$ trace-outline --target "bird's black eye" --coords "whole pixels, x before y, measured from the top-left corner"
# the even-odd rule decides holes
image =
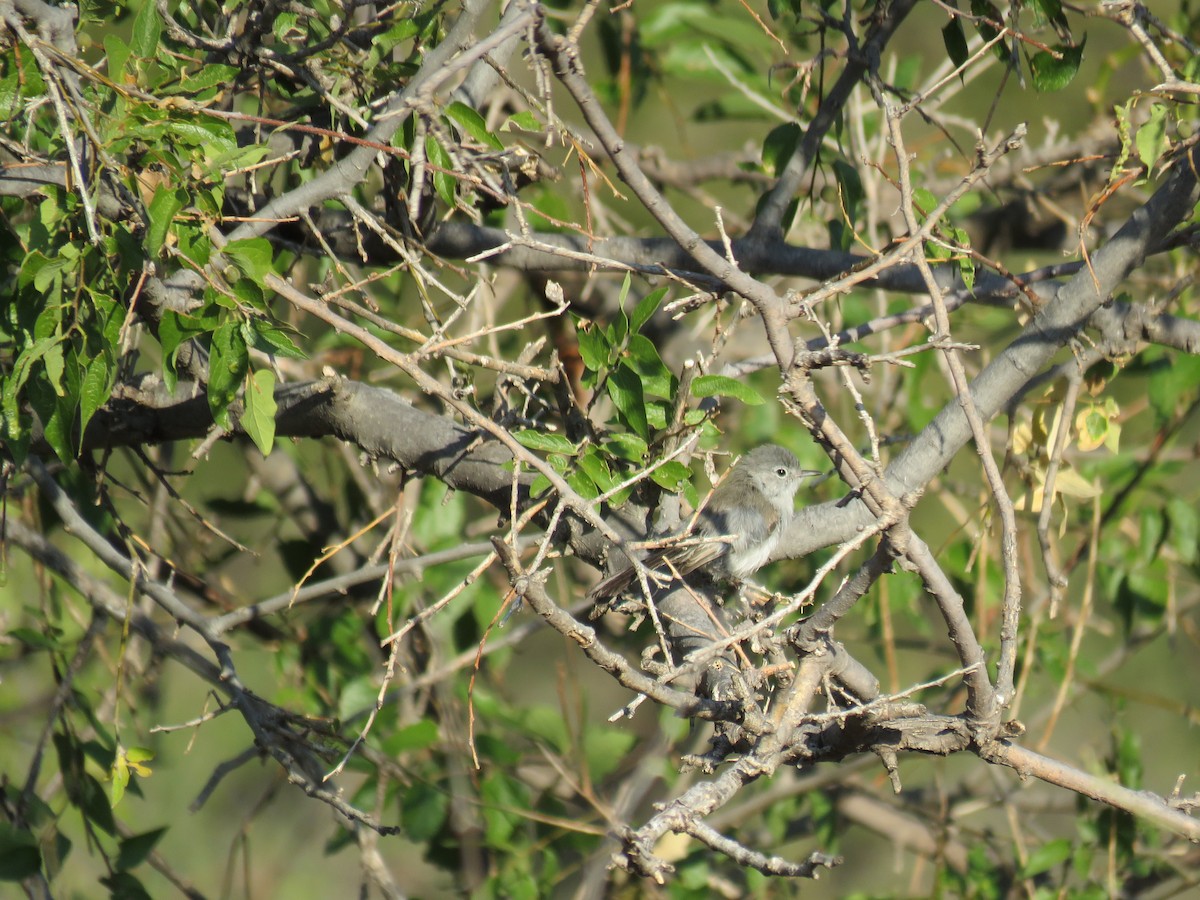
[[[786,477],[787,473],[787,469],[783,467],[778,467],[775,471],[776,475],[781,478]]]

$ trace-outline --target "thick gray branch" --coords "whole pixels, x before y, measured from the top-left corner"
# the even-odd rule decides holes
[[[1091,259],[1091,265],[1070,278],[1028,324],[1021,334],[981,372],[971,385],[971,397],[981,417],[988,421],[1076,335],[1126,278],[1193,209],[1200,198],[1196,168],[1200,160],[1200,149],[1194,149],[1179,158],[1164,184]],[[957,402],[951,402],[892,462],[885,471],[890,491],[899,496],[919,491],[946,466],[971,437],[967,419]],[[871,520],[870,512],[857,501],[839,509],[830,503],[800,510],[776,552],[776,557],[795,557],[847,539]]]

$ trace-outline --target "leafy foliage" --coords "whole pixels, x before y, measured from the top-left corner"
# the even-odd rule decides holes
[[[830,893],[1103,896],[1196,886],[1178,858],[1195,803],[1175,781],[1190,765],[1200,542],[1194,421],[1200,398],[1195,311],[1195,9],[1079,12],[1054,0],[1015,4],[661,2],[630,6],[492,4],[134,3],[113,6],[5,5],[0,26],[0,447],[3,710],[12,735],[0,755],[0,878],[32,893],[159,897],[174,887],[214,894],[286,869],[279,893],[336,893],[357,875],[381,894],[523,897],[635,892],[651,877],[673,896],[776,895],[790,865],[832,866]],[[770,441],[824,472],[760,578],[771,592],[724,592],[693,622],[682,607],[629,594],[593,622],[583,600],[596,572],[675,538],[735,457]],[[1007,747],[1062,759],[1095,795],[1114,784],[1155,796],[1153,814],[1130,798],[1042,812],[1003,795],[984,771]],[[876,867],[870,831],[892,839],[905,881]],[[862,595],[838,607],[876,551],[888,558]],[[1016,768],[1068,792],[1030,756]],[[1052,318],[1082,295],[1092,304],[1066,323]],[[287,833],[282,853],[258,836]]]

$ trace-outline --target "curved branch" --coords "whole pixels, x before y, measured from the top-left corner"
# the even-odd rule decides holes
[[[1076,336],[1119,285],[1193,208],[1200,199],[1197,172],[1200,150],[1195,148],[1179,158],[1165,182],[1145,204],[1138,208],[1114,237],[1091,257],[1091,266],[1078,272],[1059,288],[1052,300],[1042,307],[1017,338],[983,369],[971,384],[971,396],[984,422],[990,420],[1060,349]],[[915,493],[947,465],[970,438],[969,424],[956,400],[947,405],[923,431],[889,465],[885,474],[892,493],[903,496]],[[814,550],[846,539],[873,519],[862,503],[857,501],[840,507],[832,503],[800,510],[776,550],[774,558],[802,556]]]

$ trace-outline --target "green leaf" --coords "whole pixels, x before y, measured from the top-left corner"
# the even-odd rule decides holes
[[[649,429],[642,382],[639,374],[622,362],[612,373],[606,384],[607,391],[614,404],[630,427],[643,438],[649,439]]]
[[[1165,533],[1166,523],[1164,516],[1159,509],[1150,507],[1142,507],[1139,511],[1139,523],[1137,531],[1140,562],[1146,566],[1158,558],[1160,546]]]
[[[144,59],[156,57],[158,48],[162,25],[157,9],[157,5],[153,2],[144,2],[133,23],[131,49],[134,54]]]
[[[587,452],[577,460],[578,465],[593,483],[603,493],[610,491],[617,485],[617,480],[612,477],[612,469],[608,468],[608,464],[600,454],[593,446],[589,446]]]
[[[454,166],[452,159],[446,151],[431,134],[425,139],[426,156],[433,168],[429,174],[432,178],[434,188],[444,204],[452,209],[455,205],[455,192],[457,181],[453,176]]]
[[[1060,0],[1033,0],[1033,4],[1049,22],[1060,28],[1066,28],[1068,24],[1066,17],[1062,11],[1062,6]]]
[[[463,103],[456,101],[450,104],[445,110],[445,115],[462,129],[468,135],[477,141],[497,150],[503,150],[504,146],[500,139],[486,129],[486,124],[482,116],[475,110]]]
[[[501,127],[501,131],[508,131],[515,127],[526,131],[539,132],[543,130],[543,125],[531,111],[522,111],[509,116]]]
[[[1159,358],[1150,367],[1150,376],[1148,381],[1147,396],[1160,422],[1168,420],[1177,414],[1194,390],[1195,386],[1200,383],[1200,357],[1190,354],[1181,354],[1166,358]]]
[[[747,385],[735,379],[726,376],[716,375],[703,375],[694,379],[691,388],[692,395],[699,398],[715,396],[728,396],[736,398],[749,405],[760,405],[766,401],[753,389]]]
[[[172,188],[164,183],[157,188],[148,208],[149,224],[146,233],[145,244],[147,255],[155,257],[160,253],[175,216],[188,202],[188,193],[182,188]]]
[[[217,325],[212,317],[201,318],[168,310],[163,313],[159,323],[158,336],[165,362],[169,361],[174,355],[179,345],[185,341],[212,330]]]
[[[961,19],[957,16],[952,16],[950,20],[942,29],[942,39],[949,58],[956,68],[962,65],[969,57],[967,42]]]
[[[1083,58],[1083,52],[1086,41],[1086,34],[1078,46],[1064,45],[1053,45],[1049,51],[1039,51],[1028,60],[1033,84],[1037,92],[1051,92],[1063,89],[1075,78]]]
[[[588,729],[584,735],[584,748],[591,779],[597,782],[616,768],[625,758],[637,739],[635,734],[614,729]]]
[[[449,793],[440,785],[422,782],[416,782],[405,792],[399,804],[400,818],[407,839],[419,843],[432,840],[441,830],[448,814],[449,802]]]
[[[119,841],[117,857],[115,868],[119,871],[125,871],[135,868],[145,862],[154,848],[166,832],[167,828],[163,827],[125,838]]]
[[[1048,842],[1030,854],[1022,870],[1022,878],[1030,878],[1036,876],[1067,861],[1072,856],[1072,847],[1070,841],[1063,839],[1059,839]]]
[[[605,440],[604,449],[614,457],[639,464],[644,461],[648,450],[648,445],[642,438],[627,432],[618,432],[611,435]]]
[[[171,95],[184,94],[197,94],[210,88],[222,86],[230,86],[236,77],[242,70],[236,67],[223,64],[209,62],[193,73],[182,74],[178,83],[171,85],[167,85],[162,88],[162,93]]]
[[[70,438],[70,429],[73,409],[60,399],[44,377],[43,373],[39,372],[29,379],[26,385],[26,392],[30,405],[43,426],[43,436],[61,460],[69,463],[74,458]]]
[[[439,735],[438,723],[433,719],[423,719],[413,724],[400,728],[382,741],[381,746],[381,751],[390,757],[395,758],[406,752],[424,749],[433,745],[437,742]]]
[[[935,195],[927,189],[918,187],[913,190],[913,202],[917,212],[923,216],[927,216],[938,206],[938,201]]]
[[[29,628],[14,628],[5,635],[10,639],[16,641],[28,648],[34,650],[61,650],[61,643],[59,639],[61,633],[53,630],[48,634]]]
[[[637,304],[630,318],[630,330],[634,333],[639,332],[643,325],[654,315],[666,294],[669,287],[665,285],[649,293]]]
[[[583,470],[576,470],[568,475],[566,479],[568,484],[583,498],[587,500],[593,500],[597,498],[601,492],[599,488],[591,478]]]
[[[273,256],[270,242],[264,238],[251,238],[230,242],[222,249],[222,253],[237,265],[246,277],[258,285],[263,285],[266,275],[271,271]]]
[[[81,420],[80,431],[81,439],[91,418],[109,399],[115,379],[115,368],[106,349],[98,355],[88,364],[80,384],[80,412]]]
[[[676,380],[659,356],[656,345],[643,335],[635,334],[630,339],[624,360],[641,378],[644,392],[668,399],[672,399],[677,385]]]
[[[294,359],[306,359],[307,355],[304,351],[297,347],[288,333],[268,320],[261,318],[255,318],[250,321],[250,326],[254,339],[253,344],[255,348],[269,354],[273,354]]]
[[[855,222],[860,211],[865,197],[865,192],[857,169],[844,160],[839,159],[834,161],[833,170],[841,198],[841,203],[846,217],[851,224]]]
[[[215,422],[226,430],[233,430],[234,425],[227,408],[235,399],[245,379],[249,366],[247,349],[241,333],[240,323],[235,318],[228,318],[214,332],[211,344],[208,390],[209,407]]]
[[[275,375],[271,369],[260,369],[254,372],[246,387],[245,396],[245,409],[240,424],[259,448],[264,457],[268,456],[273,448],[276,426],[275,418],[277,407],[273,394],[275,383]]]
[[[676,460],[671,460],[654,470],[651,474],[651,478],[656,484],[673,493],[677,492],[690,482],[692,473],[688,467]]]
[[[100,878],[98,882],[106,888],[109,896],[115,900],[153,900],[141,881],[129,872],[116,872],[111,875]]]
[[[394,48],[403,42],[417,35],[419,31],[419,25],[413,19],[405,18],[392,27],[381,33],[373,36],[371,42],[371,49],[364,69],[369,72],[390,56]]]
[[[764,166],[770,174],[778,177],[798,147],[801,137],[801,130],[799,125],[795,123],[786,123],[773,129],[767,136],[764,142],[762,152],[762,159]]]
[[[976,30],[986,43],[995,39],[1000,33],[997,27],[1004,22],[1004,17],[996,5],[988,0],[971,0],[971,14],[979,18],[975,23]],[[1002,44],[993,48],[1003,62],[1008,62],[1006,47],[1005,49]]]
[[[107,64],[107,75],[114,82],[120,84],[124,81],[127,62],[131,51],[121,38],[111,32],[104,35],[103,42]]]
[[[7,822],[0,821],[0,881],[20,881],[37,874],[41,868],[42,862],[37,838],[30,831],[17,828]]]
[[[576,319],[576,331],[580,354],[586,368],[593,372],[598,372],[607,367],[612,349],[602,329],[594,322],[588,320]]]
[[[1147,120],[1138,130],[1135,139],[1135,147],[1144,166],[1150,171],[1166,147],[1166,118],[1167,108],[1163,104],[1155,103]]]
[[[578,451],[578,447],[562,435],[530,429],[526,429],[513,434],[514,438],[523,446],[540,452],[559,453],[574,456]]]
[[[1172,496],[1167,502],[1166,511],[1169,524],[1169,540],[1176,553],[1183,562],[1190,564],[1196,561],[1200,544],[1200,516],[1192,503],[1178,496]]]
[[[46,378],[57,396],[61,398],[64,394],[62,383],[65,366],[64,348],[62,342],[56,342],[47,348],[42,360],[44,365]]]

